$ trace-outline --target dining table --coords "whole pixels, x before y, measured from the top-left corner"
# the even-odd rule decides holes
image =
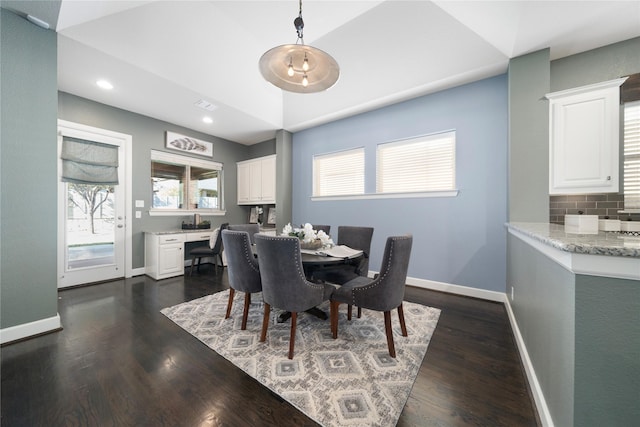
[[[321,251],[301,249],[301,259],[305,275],[310,282],[314,282],[313,273],[326,268],[330,268],[340,264],[353,264],[355,269],[360,260],[364,255],[362,251],[358,251],[348,256],[342,257],[337,257],[321,254]],[[305,311],[323,320],[329,319],[327,313],[316,307],[311,308]],[[291,316],[291,312],[282,312],[277,318],[277,323],[282,323],[288,320]],[[255,252],[255,245],[251,245],[256,257],[258,252]]]

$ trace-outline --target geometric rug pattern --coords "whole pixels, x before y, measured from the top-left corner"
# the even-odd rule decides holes
[[[326,426],[388,426],[395,425],[406,403],[439,317],[441,310],[405,301],[403,305],[408,337],[402,337],[396,309],[391,313],[396,353],[395,359],[389,356],[384,326],[383,313],[362,309],[362,318],[357,318],[355,306],[352,320],[347,322],[346,305],[340,304],[338,339],[331,338],[330,322],[306,313],[298,313],[294,360],[287,359],[291,321],[276,323],[280,310],[273,309],[266,343],[259,342],[263,313],[261,293],[253,294],[246,331],[240,330],[245,293],[236,292],[230,319],[224,319],[229,292],[227,290],[161,310],[168,318],[320,424]],[[319,308],[329,314],[329,304],[325,301]]]

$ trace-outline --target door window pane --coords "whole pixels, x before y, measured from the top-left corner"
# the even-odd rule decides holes
[[[114,217],[114,187],[109,185],[83,184],[65,183],[67,197],[66,228],[67,242],[66,271],[82,268],[113,264],[115,260],[114,253],[115,222]]]

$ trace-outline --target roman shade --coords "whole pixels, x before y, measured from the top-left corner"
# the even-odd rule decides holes
[[[118,185],[118,148],[117,146],[69,137],[63,137],[61,154],[62,164],[62,175],[61,180],[65,182],[81,184],[93,184],[114,185]]]

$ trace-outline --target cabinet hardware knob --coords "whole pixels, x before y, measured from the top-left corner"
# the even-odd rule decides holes
[[[607,176],[607,180],[610,181],[611,180],[611,176]]]

